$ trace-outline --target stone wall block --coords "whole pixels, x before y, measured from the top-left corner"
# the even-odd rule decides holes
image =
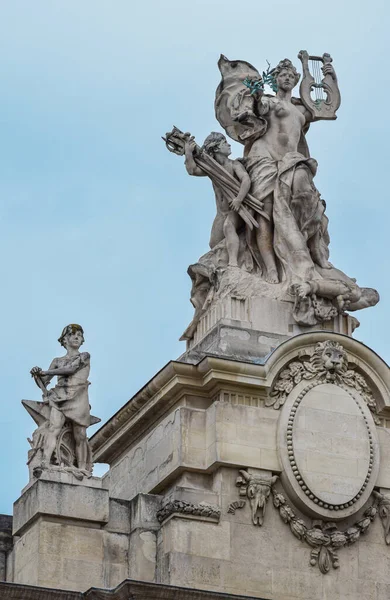
[[[136,529],[157,530],[161,527],[157,519],[157,512],[161,507],[162,500],[161,496],[149,494],[139,494],[130,502],[130,532],[134,531]]]
[[[105,527],[105,529],[112,532],[128,534],[130,533],[130,503],[129,501],[111,498],[109,500],[109,518],[108,522]]]
[[[230,523],[226,521],[218,524],[207,522],[201,522],[190,519],[172,518],[163,528],[166,533],[164,537],[164,552],[178,552],[180,553],[224,560],[230,560],[231,551],[230,548]]]
[[[129,536],[125,534],[111,532],[105,531],[103,535],[103,577],[104,587],[112,588],[118,585],[129,576]]]
[[[221,572],[224,561],[214,558],[189,555],[177,552],[173,552],[170,556],[170,584],[196,588],[200,589],[200,584],[205,589],[212,589],[219,590],[223,585]]]
[[[37,480],[14,504],[13,534],[17,535],[27,526],[30,521],[40,515],[50,515],[58,517],[65,517],[101,523],[107,523],[109,518],[109,507],[108,490],[82,486],[76,486],[60,483]]]
[[[156,581],[157,549],[157,533],[153,531],[141,529],[137,529],[132,531],[130,539],[129,554],[129,576],[133,579],[145,581]]]

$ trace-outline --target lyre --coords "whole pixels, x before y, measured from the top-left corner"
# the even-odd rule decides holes
[[[298,58],[302,61],[303,74],[300,86],[300,96],[302,101],[305,106],[311,113],[314,120],[324,119],[333,120],[337,118],[336,112],[340,105],[341,101],[340,93],[335,75],[327,74],[323,75],[321,71],[323,66],[332,62],[332,58],[328,53],[324,53],[322,57],[309,55],[307,51],[299,51]],[[309,67],[309,60],[310,64],[311,70]]]

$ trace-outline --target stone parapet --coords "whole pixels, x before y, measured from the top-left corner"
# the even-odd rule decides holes
[[[201,590],[152,583],[140,581],[127,580],[122,583],[113,590],[108,590],[93,588],[84,593],[30,586],[8,583],[0,583],[0,600],[102,600],[154,600],[253,600],[255,599],[247,596],[226,594],[222,595],[218,593]],[[257,595],[256,600],[264,600]]]

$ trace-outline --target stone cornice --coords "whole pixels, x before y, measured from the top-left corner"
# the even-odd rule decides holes
[[[212,357],[206,357],[197,366],[171,361],[132,398],[104,425],[93,435],[90,441],[94,454],[94,462],[110,462],[123,450],[127,440],[133,440],[149,425],[150,421],[154,422],[184,395],[189,393],[208,396],[214,389],[217,393],[219,387],[225,383],[238,383],[242,386],[257,388],[266,384],[264,366]]]
[[[9,600],[230,600],[255,600],[253,597],[206,591],[131,580],[126,580],[113,590],[107,590],[92,588],[85,593],[39,587],[10,583],[0,582],[0,597]],[[265,600],[258,597],[257,600]]]
[[[172,361],[163,368],[104,425],[90,439],[95,462],[105,462],[109,464],[148,428],[154,423],[187,393],[206,397],[228,385],[239,386],[240,390],[269,390],[275,377],[285,365],[296,357],[304,354],[319,341],[334,340],[340,342],[348,353],[349,360],[365,373],[369,378],[378,403],[378,415],[386,417],[390,416],[390,374],[388,366],[381,358],[365,345],[347,336],[326,331],[319,331],[295,336],[284,342],[270,355],[264,365],[207,356],[196,365]]]

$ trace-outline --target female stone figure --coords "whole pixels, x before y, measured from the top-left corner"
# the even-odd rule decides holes
[[[325,204],[314,184],[317,162],[310,156],[305,136],[311,123],[320,119],[335,120],[340,101],[337,79],[328,53],[319,57],[309,56],[305,50],[298,53],[303,67],[303,78],[300,88],[301,98],[293,98],[292,92],[300,76],[290,60],[284,59],[274,68],[261,75],[252,65],[244,61],[231,61],[222,55],[218,64],[222,77],[216,92],[215,105],[216,118],[227,134],[234,140],[244,145],[244,157],[235,161],[228,160],[228,144],[212,147],[217,151],[211,165],[205,160],[207,152],[196,152],[189,139],[190,135],[175,128],[163,139],[171,152],[186,156],[187,171],[192,175],[208,175],[213,183],[217,204],[217,213],[210,242],[211,249],[188,269],[193,284],[191,298],[196,310],[194,319],[181,338],[190,340],[196,335],[199,319],[206,313],[214,317],[221,310],[233,319],[228,299],[244,300],[241,319],[250,320],[250,311],[246,299],[265,298],[291,304],[294,322],[306,327],[328,322],[345,312],[375,305],[379,299],[378,292],[370,288],[360,288],[355,281],[329,263],[328,219],[325,214]],[[322,78],[317,64],[317,80],[310,75],[308,60],[322,62]],[[238,205],[239,181],[247,193],[240,209],[231,205],[233,200]],[[264,83],[270,84],[275,95],[264,94]],[[284,310],[288,304],[280,304],[279,309]],[[313,88],[317,99],[311,98]],[[226,168],[220,173],[222,162]],[[239,243],[237,262],[237,239]]]
[[[304,136],[313,117],[300,101],[292,98],[292,91],[299,79],[299,75],[289,59],[282,60],[272,72],[277,91],[275,96],[264,95],[260,76],[256,77],[254,67],[243,61],[230,61],[222,56],[218,64],[223,78],[217,90],[215,107],[217,119],[232,138],[245,144],[245,165],[252,182],[251,193],[264,203],[264,209],[272,219],[268,221],[260,216],[258,244],[266,270],[266,280],[272,283],[279,282],[276,257],[280,260],[285,276],[291,283],[312,278],[315,274],[314,263],[323,269],[329,269],[327,244],[323,236],[323,222],[324,206],[313,183],[317,162],[310,157]],[[336,77],[331,63],[323,67],[324,73]]]

